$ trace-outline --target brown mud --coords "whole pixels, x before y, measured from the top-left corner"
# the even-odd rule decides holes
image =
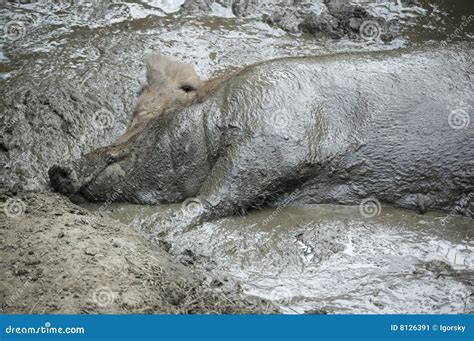
[[[62,196],[46,193],[36,193],[18,197],[20,210],[12,210],[12,202],[5,204],[0,216],[0,270],[2,277],[0,284],[0,306],[2,313],[53,313],[57,314],[84,313],[157,313],[176,314],[199,313],[274,313],[277,309],[263,300],[243,296],[237,284],[221,282],[195,270],[188,260],[185,265],[165,251],[166,245],[157,245],[143,238],[126,225],[115,220],[95,214],[73,204]]]

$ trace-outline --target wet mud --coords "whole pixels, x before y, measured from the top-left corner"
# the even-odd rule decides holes
[[[189,229],[157,229],[155,222],[161,214],[182,213],[182,205],[136,206],[113,203],[113,197],[104,204],[79,207],[51,191],[47,170],[54,164],[69,162],[101,146],[107,146],[125,131],[134,105],[145,82],[144,56],[153,51],[173,56],[195,66],[203,80],[261,61],[279,57],[319,55],[351,51],[374,51],[429,44],[434,41],[443,45],[474,40],[472,1],[368,1],[359,6],[343,1],[260,2],[198,1],[131,1],[127,3],[64,1],[23,4],[13,2],[1,3],[0,69],[0,189],[2,209],[0,219],[0,309],[6,313],[422,313],[473,313],[473,219],[456,216],[456,212],[419,214],[384,206],[362,214],[359,207],[322,205],[280,206],[252,212],[242,217],[230,217]]]

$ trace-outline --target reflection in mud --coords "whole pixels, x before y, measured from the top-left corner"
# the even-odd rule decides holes
[[[443,226],[441,222],[445,215],[434,213],[419,215],[413,212],[386,207],[382,207],[380,214],[371,218],[364,218],[357,207],[346,207],[331,205],[321,205],[285,208],[279,211],[278,216],[267,224],[261,223],[273,213],[272,209],[252,213],[244,217],[234,217],[203,225],[188,231],[175,230],[155,231],[153,221],[167,210],[180,210],[180,206],[146,207],[127,205],[113,205],[109,215],[132,225],[136,229],[172,246],[170,252],[179,255],[185,254],[192,255],[198,264],[218,278],[229,277],[241,283],[245,293],[273,300],[286,313],[321,312],[334,313],[473,313],[474,235],[471,219],[456,217]]]

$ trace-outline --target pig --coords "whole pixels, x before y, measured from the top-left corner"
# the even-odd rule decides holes
[[[347,53],[309,57],[280,58],[251,65],[217,79],[201,82],[190,72],[189,92],[181,89],[177,100],[169,105],[140,104],[138,111],[145,120],[131,125],[130,129],[139,126],[127,139],[92,152],[71,163],[52,167],[49,171],[52,187],[75,200],[105,201],[110,194],[120,190],[119,200],[141,204],[176,203],[192,199],[202,206],[193,221],[198,223],[245,211],[253,207],[278,203],[289,192],[294,202],[358,204],[366,198],[374,198],[383,203],[424,211],[429,210],[460,211],[455,202],[474,190],[474,133],[470,125],[470,112],[473,104],[472,87],[472,44],[461,44],[444,48],[430,46],[389,51]],[[148,66],[149,88],[162,83],[167,58],[155,55],[149,57],[153,66]],[[173,92],[187,82],[172,83]]]

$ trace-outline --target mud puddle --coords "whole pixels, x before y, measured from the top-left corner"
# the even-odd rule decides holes
[[[439,213],[420,215],[410,211],[386,207],[362,216],[358,207],[347,207],[332,205],[315,205],[254,212],[244,217],[233,217],[202,225],[194,229],[166,231],[157,229],[154,221],[165,212],[182,210],[180,205],[169,205],[157,207],[112,204],[105,211],[103,206],[87,205],[89,209],[102,211],[163,243],[171,244],[170,253],[177,255],[191,255],[203,269],[211,272],[214,278],[230,278],[239,282],[245,293],[274,301],[284,313],[463,313],[473,313],[474,233],[471,219],[447,216]]]

